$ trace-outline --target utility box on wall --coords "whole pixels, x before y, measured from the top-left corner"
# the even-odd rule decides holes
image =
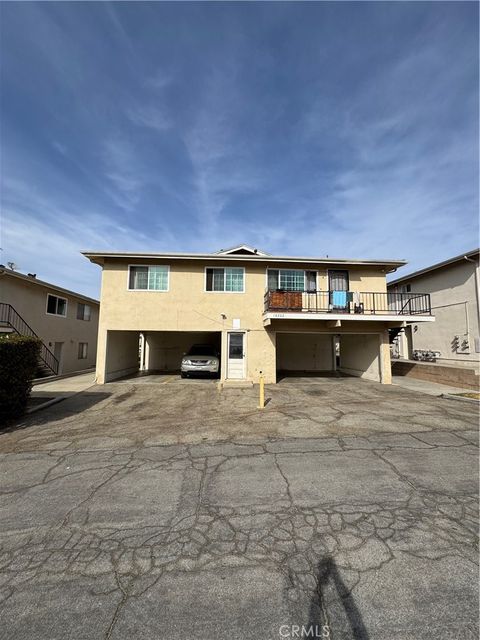
[[[466,354],[470,354],[470,341],[469,334],[461,334],[459,335],[455,335],[454,339],[454,343],[457,353]]]

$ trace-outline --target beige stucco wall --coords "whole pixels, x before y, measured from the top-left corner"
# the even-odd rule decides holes
[[[478,266],[465,260],[422,275],[404,283],[410,283],[411,292],[430,293],[431,297],[432,312],[435,317],[435,323],[413,323],[411,331],[412,339],[412,349],[440,351],[441,355],[437,362],[477,368],[480,355],[475,349],[475,340],[477,340],[477,348],[480,348],[478,284]],[[468,334],[470,349],[467,351],[455,349],[454,340],[456,335],[463,336]],[[403,344],[403,356],[412,355],[405,353],[406,339]]]
[[[0,302],[11,304],[17,312],[42,340],[50,350],[54,352],[56,342],[63,343],[60,373],[67,373],[95,366],[97,341],[99,310],[99,305],[85,300],[74,295],[59,292],[39,284],[4,274],[0,276]],[[66,317],[50,315],[46,314],[47,297],[48,293],[67,299],[67,313]],[[85,303],[91,305],[92,313],[90,321],[77,320],[77,303]],[[87,359],[78,359],[78,342],[84,342],[88,344]]]
[[[277,369],[283,371],[307,371],[311,372],[320,371],[330,371],[334,369],[333,348],[333,336],[316,333],[277,333]]]
[[[169,291],[128,291],[128,263],[119,259],[108,259],[103,268],[97,368],[97,381],[104,382],[105,360],[105,342],[107,330],[127,330],[151,333],[156,331],[179,332],[222,332],[222,378],[226,378],[227,332],[240,330],[246,333],[247,380],[258,381],[261,370],[267,382],[276,382],[276,370],[275,327],[263,327],[264,296],[266,285],[266,264],[248,261],[241,265],[236,262],[235,266],[245,266],[245,293],[205,292],[205,266],[232,266],[231,262],[204,263],[178,259],[170,262]],[[385,274],[378,269],[351,266],[350,273],[350,290],[355,291],[386,292]],[[318,289],[328,290],[328,269],[318,270]],[[268,268],[287,268],[312,269],[312,265],[301,263],[297,264],[268,264]],[[295,322],[295,330],[312,331],[313,327],[309,322]],[[166,264],[165,262],[143,260],[131,264]],[[326,332],[332,332],[324,322],[316,325]],[[364,327],[368,332],[375,331],[375,326]],[[377,323],[361,323],[372,325]]]
[[[351,375],[362,377],[372,380],[379,381],[381,377],[380,362],[380,340],[378,335],[368,335],[364,334],[356,335],[351,335],[347,334],[340,337],[340,365],[339,370]]]
[[[138,332],[132,331],[108,331],[106,343],[106,357],[104,365],[104,381],[107,382],[135,372],[139,369],[139,336]]]

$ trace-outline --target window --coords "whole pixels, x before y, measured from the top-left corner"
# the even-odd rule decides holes
[[[66,317],[67,311],[67,299],[56,296],[51,294],[47,294],[47,314],[59,316]]]
[[[206,268],[206,291],[223,292],[244,292],[244,267],[239,268]]]
[[[268,269],[268,290],[275,290],[298,291],[305,291],[305,271],[301,270],[285,269]]]
[[[129,290],[143,290],[168,291],[169,279],[169,270],[168,266],[129,266]]]
[[[78,303],[77,308],[77,319],[86,321],[90,321],[91,317],[91,306],[83,303]]]
[[[83,342],[79,342],[78,347],[78,359],[86,359],[88,354],[88,343]]]

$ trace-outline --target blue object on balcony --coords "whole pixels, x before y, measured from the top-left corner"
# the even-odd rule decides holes
[[[334,307],[342,307],[342,308],[346,307],[347,303],[347,292],[345,291],[333,291],[332,298],[332,302]]]

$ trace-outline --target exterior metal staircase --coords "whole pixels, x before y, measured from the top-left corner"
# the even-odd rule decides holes
[[[59,368],[59,364],[58,360],[42,340],[17,312],[12,305],[5,303],[0,303],[0,332],[13,332],[19,335],[34,337],[41,341],[41,347],[39,357],[39,376],[45,376],[58,375]]]

